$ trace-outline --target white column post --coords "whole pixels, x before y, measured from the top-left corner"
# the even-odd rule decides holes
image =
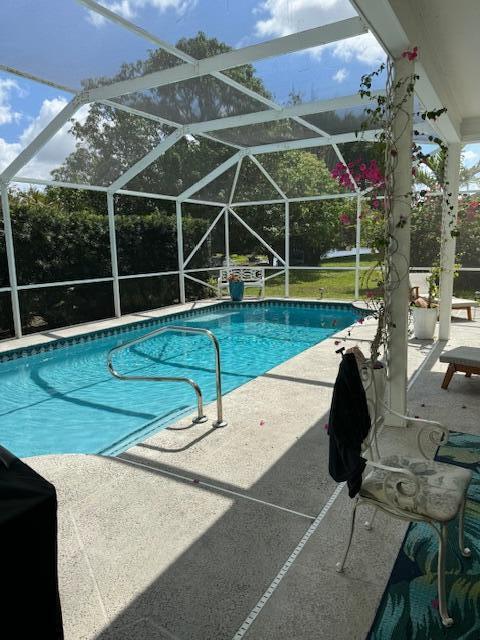
[[[176,216],[177,238],[178,270],[179,268],[179,281],[180,301],[183,305],[186,301],[185,294],[185,287],[184,264],[183,230],[182,221],[182,206],[180,201],[176,199]]]
[[[360,254],[361,232],[361,213],[362,199],[360,193],[357,197],[356,220],[356,239],[355,270],[355,299],[358,300],[360,296]]]
[[[225,239],[224,237],[225,243],[226,265],[227,269],[231,268],[230,267],[230,247],[229,224],[229,210],[226,206],[224,213],[225,235]]]
[[[11,299],[15,336],[18,338],[22,337],[22,328],[19,302],[17,282],[14,247],[8,195],[8,183],[1,183],[1,199],[3,214],[4,229],[9,280],[11,291]]]
[[[445,168],[445,192],[442,211],[442,229],[440,251],[440,290],[439,295],[440,299],[439,310],[439,340],[448,340],[450,336],[451,314],[451,304],[453,291],[456,238],[451,233],[455,227],[457,219],[461,154],[461,143],[450,143],[448,147],[447,164]]]
[[[289,297],[290,293],[289,288],[289,277],[290,255],[290,228],[289,205],[289,201],[285,199],[285,297]]]
[[[121,303],[119,281],[117,250],[116,239],[115,219],[114,196],[112,192],[107,192],[107,208],[108,214],[109,236],[110,244],[111,266],[113,281],[113,293],[115,316],[117,317],[121,317]]]
[[[392,324],[387,352],[389,374],[387,383],[389,406],[394,410],[402,414],[406,414],[407,398],[408,325],[409,303],[410,230],[412,175],[412,139],[413,93],[406,93],[409,83],[406,79],[413,73],[413,65],[405,58],[397,58],[395,62],[395,76],[393,81],[395,86],[394,105],[401,105],[397,112],[393,127],[393,137],[396,147],[396,155],[388,159],[393,175],[393,191],[390,205],[392,209],[392,222],[390,226],[391,239],[386,258],[390,263],[390,278],[386,285],[385,301],[388,306],[386,315],[391,317]],[[386,417],[387,423],[394,426],[403,426],[402,421],[391,415]]]

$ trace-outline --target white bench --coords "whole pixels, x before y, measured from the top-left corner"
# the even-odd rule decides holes
[[[230,274],[234,274],[238,275],[240,280],[243,281],[245,288],[250,287],[259,288],[263,297],[265,294],[265,271],[263,268],[247,267],[233,267],[220,269],[220,272],[217,284],[218,297],[221,297],[223,288],[228,290],[229,284],[228,277]]]

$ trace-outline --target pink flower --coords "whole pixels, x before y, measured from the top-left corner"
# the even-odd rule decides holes
[[[351,222],[350,218],[347,214],[343,213],[339,216],[339,220],[343,225],[347,225],[351,224]]]
[[[378,209],[380,205],[380,201],[376,198],[372,201],[372,206],[374,209]]]
[[[418,56],[418,47],[416,46],[411,50],[405,50],[402,54],[402,58],[406,58],[410,61],[414,61]]]

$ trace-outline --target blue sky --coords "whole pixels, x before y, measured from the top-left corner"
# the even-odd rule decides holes
[[[116,74],[121,63],[145,57],[152,44],[91,12],[74,0],[51,0],[33,3],[27,0],[3,0],[0,30],[0,62],[64,85],[79,89],[81,78]],[[350,17],[356,14],[347,0],[104,0],[102,4],[172,44],[180,38],[193,36],[200,30],[236,48]],[[299,92],[305,101],[356,93],[360,76],[377,66],[382,57],[382,51],[371,35],[366,35],[305,52],[259,62],[255,65],[258,73],[278,102],[285,103],[291,91]],[[68,93],[0,72],[0,169],[4,167],[62,107],[70,97]],[[51,168],[73,149],[74,141],[64,128],[29,168],[28,176],[47,178]],[[471,145],[466,159],[470,165],[480,159],[480,145]]]

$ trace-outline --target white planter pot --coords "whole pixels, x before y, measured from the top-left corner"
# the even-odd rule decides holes
[[[427,308],[413,307],[414,333],[415,338],[423,340],[428,339],[433,339],[437,320],[438,312],[438,308]]]

